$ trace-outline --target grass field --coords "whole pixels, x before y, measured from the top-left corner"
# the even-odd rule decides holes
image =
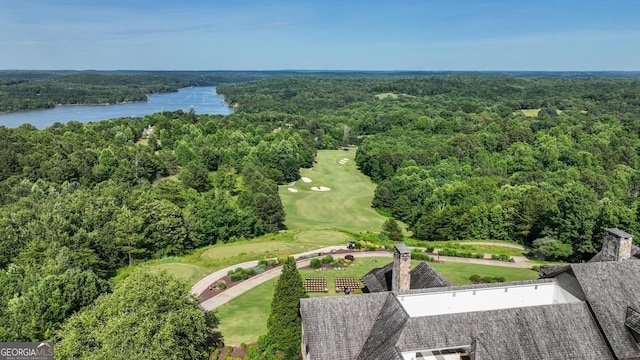
[[[220,320],[220,329],[224,335],[226,344],[238,345],[242,343],[249,343],[257,341],[258,337],[266,332],[266,324],[277,279],[273,279],[256,287],[239,297],[218,308],[216,312]],[[482,276],[502,276],[508,281],[528,280],[538,278],[537,273],[531,270],[494,266],[450,262],[446,263],[428,263],[456,285],[470,284],[469,276],[476,274]],[[344,296],[335,292],[335,277],[354,277],[359,279],[373,268],[381,267],[392,261],[392,259],[379,257],[377,262],[372,262],[370,258],[359,258],[344,271],[328,270],[317,272],[313,270],[300,270],[301,277],[323,277],[327,278],[328,293],[312,293],[309,297],[336,296]],[[412,268],[420,262],[413,260]]]
[[[174,275],[190,284],[195,284],[199,280],[211,273],[208,269],[200,266],[190,264],[182,263],[167,263],[152,266],[148,267],[153,271],[166,271]]]
[[[118,282],[126,276],[137,267],[148,267],[154,270],[164,270],[186,281],[191,286],[207,275],[217,270],[243,262],[268,258],[273,258],[305,252],[332,245],[345,245],[354,238],[347,234],[330,230],[314,230],[312,231],[292,231],[280,233],[269,234],[250,240],[244,240],[228,244],[218,244],[198,249],[192,253],[184,256],[167,258],[148,261],[137,266],[120,269],[118,275],[114,278],[114,282]]]
[[[347,151],[341,150],[324,150],[318,151],[316,164],[313,169],[301,169],[301,175],[312,180],[310,183],[299,180],[292,186],[281,186],[279,191],[286,214],[286,225],[288,229],[323,229],[330,228],[352,232],[380,231],[386,218],[379,214],[370,206],[376,186],[370,180],[358,170],[354,160],[356,149],[351,148]],[[327,186],[331,191],[313,191],[312,187]],[[340,163],[341,159],[349,159],[345,162]],[[292,193],[289,188],[298,190]]]

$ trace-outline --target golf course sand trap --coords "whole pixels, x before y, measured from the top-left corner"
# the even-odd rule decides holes
[[[329,191],[332,190],[328,187],[323,186],[317,187],[318,186],[315,186],[311,187],[311,190],[316,191]]]
[[[305,183],[309,183],[313,181],[310,178],[306,177],[301,177],[301,180]]]
[[[298,191],[297,189],[293,188],[289,188],[291,187],[287,188],[288,190],[289,191],[293,193],[297,193]]]

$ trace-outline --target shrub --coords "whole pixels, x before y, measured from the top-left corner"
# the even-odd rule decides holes
[[[547,238],[536,239],[533,243],[534,251],[533,251],[536,257],[549,260],[559,260],[567,258],[573,254],[573,250],[571,245],[563,243],[561,241],[551,238],[545,237]]]
[[[242,273],[244,269],[241,267],[239,267],[235,269],[235,272],[238,273]]]
[[[230,275],[234,274],[234,270],[229,270],[227,273],[227,275],[232,276]]]
[[[507,261],[511,261],[511,257],[509,255],[503,254],[492,254],[491,257],[494,260]]]
[[[244,273],[248,275],[248,276],[252,276],[256,275],[256,270],[253,268],[248,268],[244,270]]]
[[[334,259],[333,259],[332,255],[325,255],[321,260],[322,263],[324,264],[328,264],[332,262],[333,262]]]
[[[278,261],[277,259],[271,259],[267,260],[267,265],[271,267],[277,266],[279,262]]]
[[[427,246],[426,248],[426,252],[430,253],[434,253],[432,252],[436,249],[432,246]]]
[[[241,272],[240,275],[242,280],[245,280],[249,278],[249,275],[245,272]]]
[[[247,347],[246,343],[241,343],[240,346],[241,349],[246,350],[247,348]]]
[[[262,259],[258,261],[258,266],[262,266],[267,265],[267,261],[263,259]]]
[[[217,282],[216,286],[221,290],[222,290],[226,289],[227,285],[225,281],[221,280]]]
[[[221,351],[221,349],[217,349],[213,352],[212,359],[213,359],[217,360],[219,358]]]
[[[265,272],[265,267],[261,266],[257,266],[253,268],[252,268],[254,272],[254,274],[261,274]]]
[[[241,280],[242,276],[241,274],[237,273],[232,273],[230,276],[230,280],[234,282],[237,281]]]
[[[470,276],[469,279],[472,283],[480,283],[482,280],[481,276],[476,274],[474,274]]]
[[[491,283],[495,282],[495,278],[490,276],[484,276],[483,278],[482,276],[482,281],[486,283]]]
[[[317,269],[321,267],[322,265],[322,261],[321,263],[320,259],[315,258],[313,259],[312,259],[310,263],[310,267],[313,269]]]
[[[494,278],[494,282],[504,282],[507,280],[503,277],[501,276],[497,276],[495,277]]]
[[[430,256],[426,254],[422,253],[412,253],[411,256],[412,259],[417,260],[430,261],[434,261],[434,259]]]

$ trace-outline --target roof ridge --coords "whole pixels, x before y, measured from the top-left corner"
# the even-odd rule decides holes
[[[409,317],[409,315],[404,308],[399,302],[397,298],[393,292],[389,292],[377,317],[370,329],[369,334],[367,334],[366,339],[356,359],[370,359],[372,358],[370,353],[372,349],[368,349],[373,345],[377,348],[383,343],[376,341],[374,345],[372,342],[376,340],[374,332],[378,330],[382,330],[385,334],[386,339],[393,342],[393,354],[398,355],[398,359],[402,359],[395,345],[403,330]],[[404,317],[400,319],[400,323],[392,324],[387,324],[385,320],[389,320],[385,313],[385,311],[390,309],[396,311],[399,309]],[[396,325],[395,328],[390,328],[386,325]],[[379,329],[383,325],[384,329]],[[394,307],[390,308],[392,304]]]

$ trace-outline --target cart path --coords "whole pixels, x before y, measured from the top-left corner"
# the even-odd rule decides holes
[[[267,281],[275,278],[280,275],[282,268],[278,267],[249,278],[211,298],[201,303],[200,306],[203,310],[208,311],[212,310],[243,294],[249,290]],[[446,262],[472,263],[476,264],[517,268],[526,268],[528,269],[532,266],[525,257],[513,257],[514,262],[496,261],[497,260],[464,258],[457,257],[439,256],[439,261]],[[245,268],[250,267],[257,266],[258,260],[234,265],[217,271],[209,275],[194,285],[190,292],[197,296],[207,289],[208,286],[226,275],[231,270],[241,267]],[[309,266],[311,259],[309,258],[299,259],[300,257],[316,253],[324,254],[339,250],[344,250],[346,246],[331,246],[299,254],[293,255],[297,259],[296,263],[298,268]],[[386,251],[358,251],[356,252],[342,253],[338,254],[342,257],[348,255],[352,255],[357,258],[360,257],[393,257],[393,253]]]

